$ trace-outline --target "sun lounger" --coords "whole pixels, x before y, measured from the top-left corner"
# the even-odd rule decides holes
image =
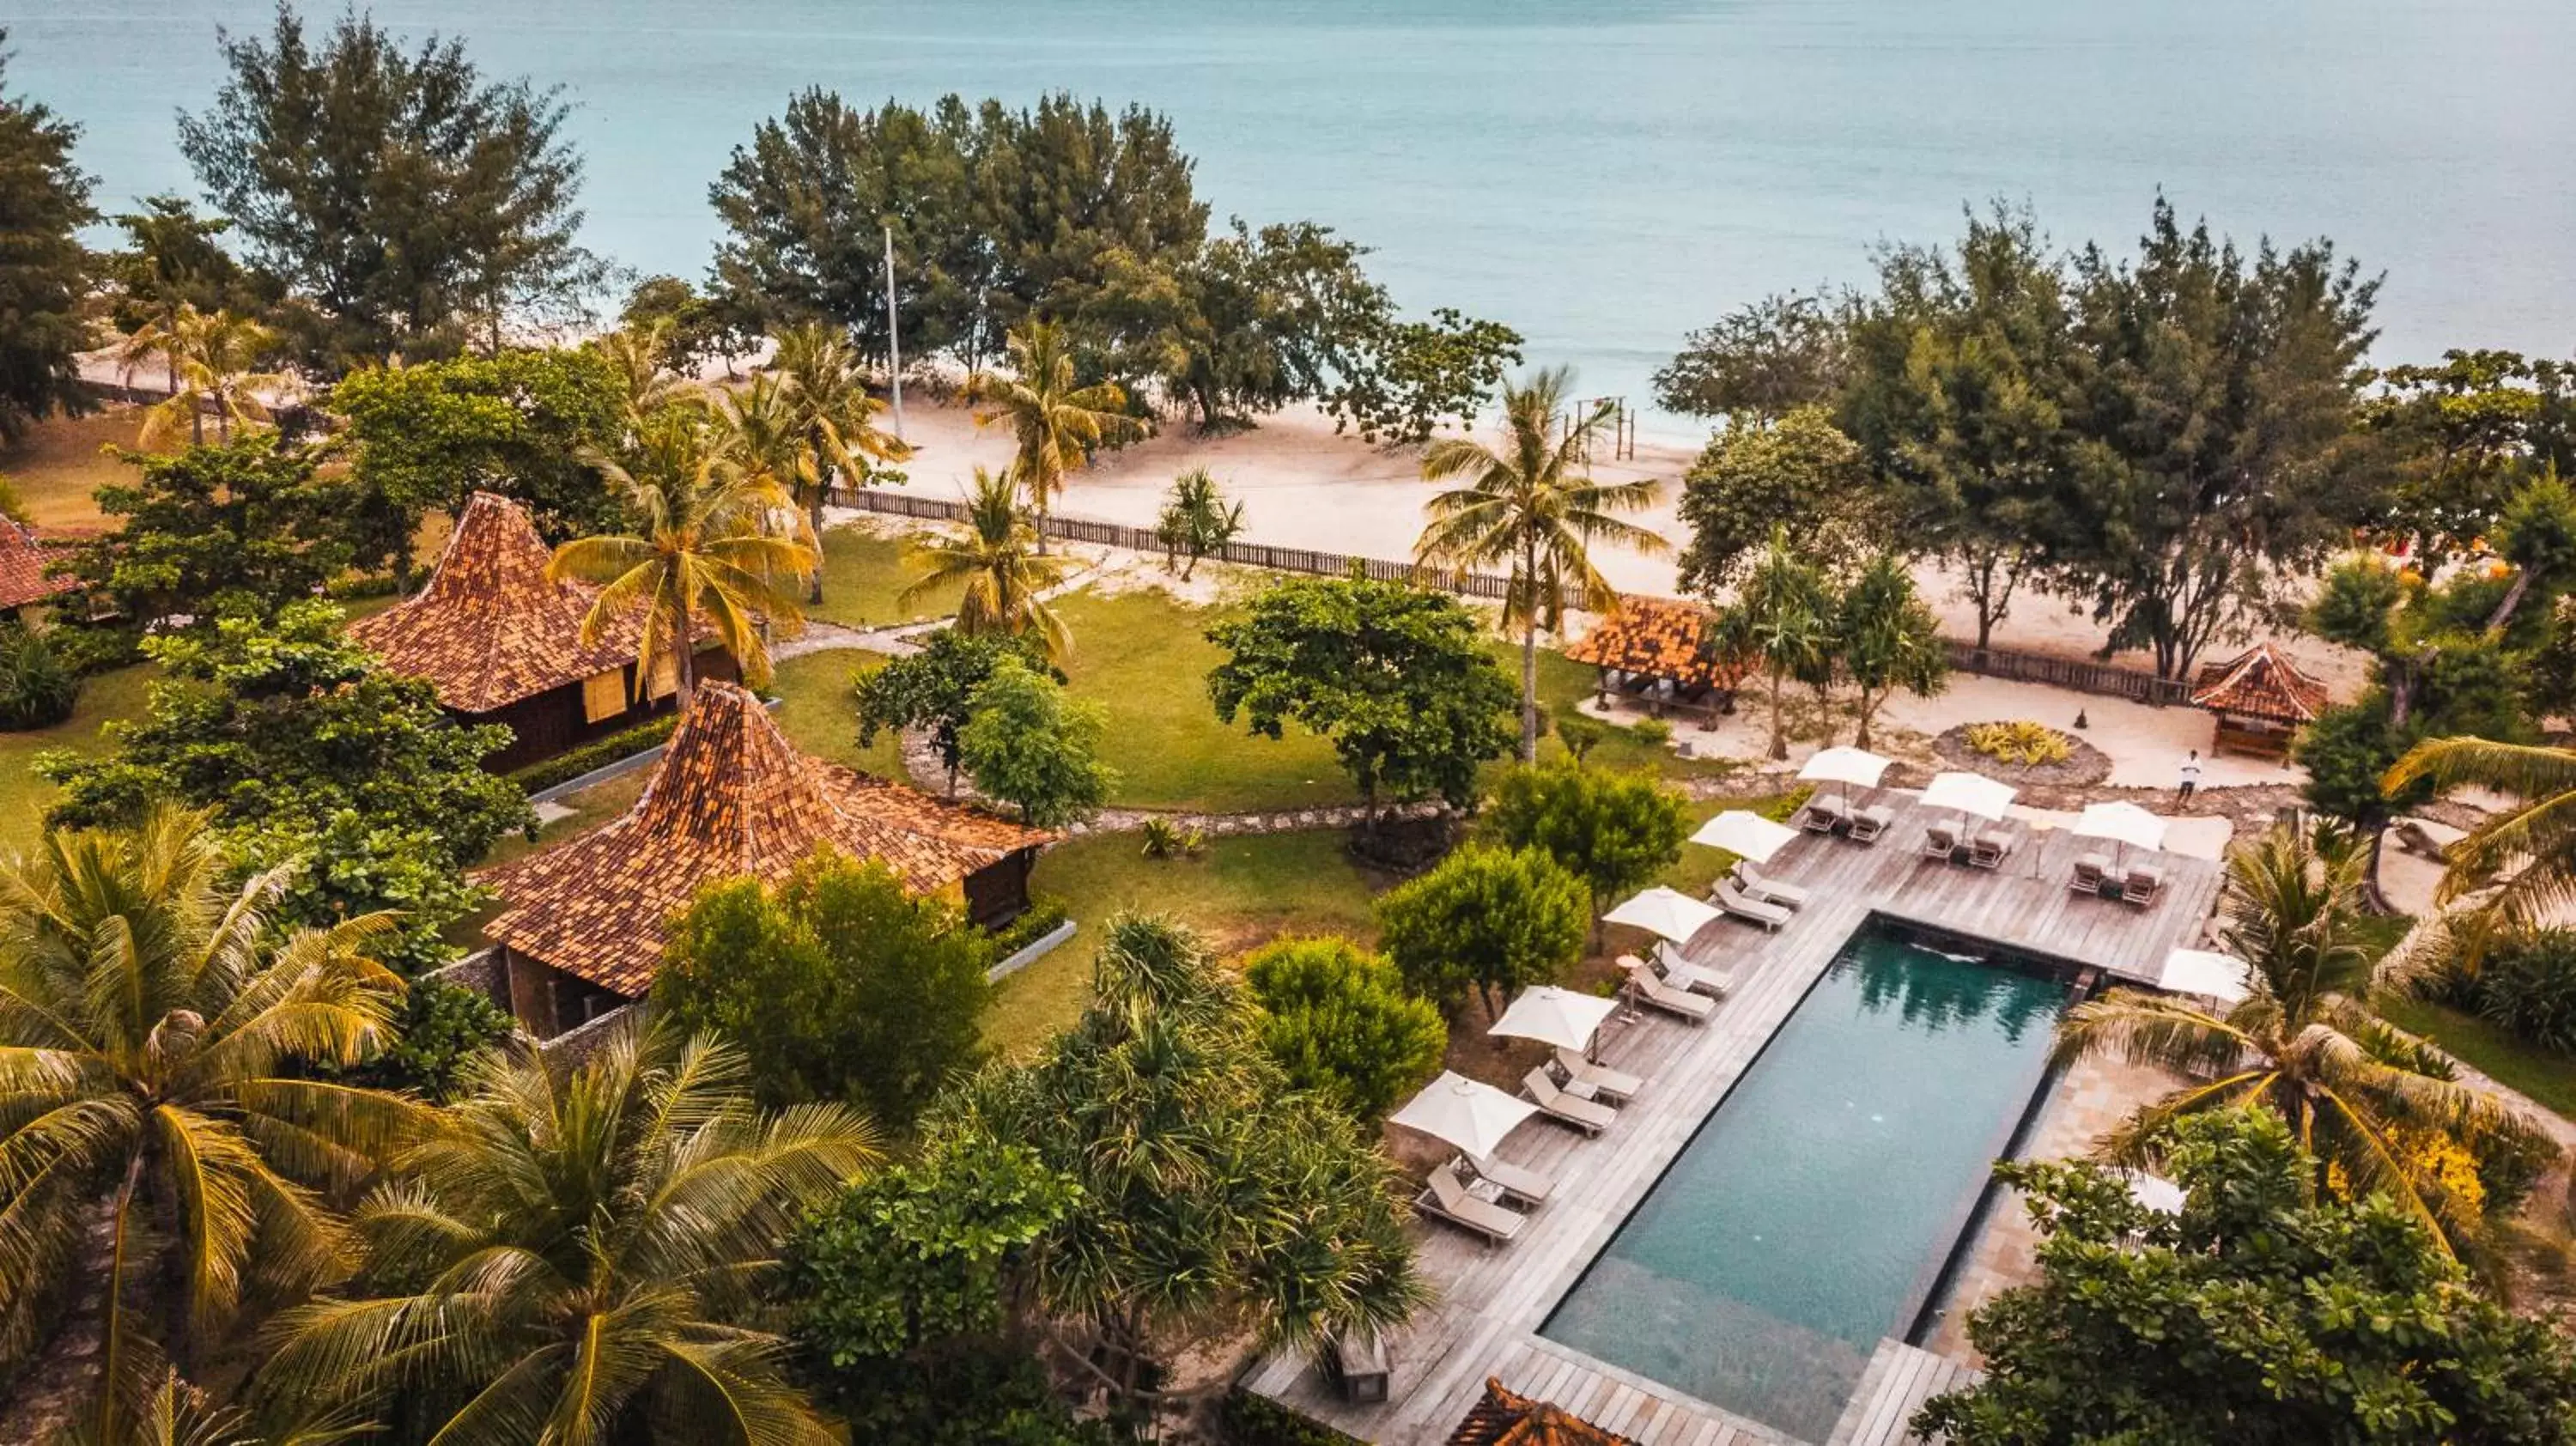
[[[1524,1092],[1538,1105],[1539,1113],[1595,1136],[1615,1120],[1615,1111],[1609,1105],[1598,1100],[1580,1098],[1561,1089],[1543,1066],[1532,1068],[1524,1078]]]
[[[1957,849],[1957,833],[1955,825],[1945,822],[1939,822],[1926,825],[1923,849],[1924,856],[1937,858],[1947,861]]]
[[[1527,1217],[1500,1204],[1475,1196],[1459,1178],[1450,1164],[1443,1164],[1432,1171],[1426,1189],[1417,1199],[1416,1206],[1423,1213],[1483,1237],[1488,1246],[1510,1242],[1526,1225]]]
[[[1692,963],[1667,942],[1659,941],[1652,954],[1653,971],[1668,987],[1722,997],[1734,989],[1733,976],[1725,971]]]
[[[1797,825],[1805,831],[1829,835],[1842,820],[1842,815],[1824,799],[1812,800],[1800,810],[1796,818]]]
[[[1503,1194],[1506,1202],[1530,1208],[1543,1205],[1552,1193],[1553,1181],[1530,1169],[1499,1159],[1487,1159],[1468,1162],[1478,1177],[1489,1182]]]
[[[1585,1059],[1580,1052],[1559,1046],[1555,1051],[1556,1060],[1572,1079],[1589,1087],[1595,1097],[1618,1103],[1633,1099],[1644,1085],[1642,1078]]]
[[[2070,891],[2099,895],[2102,889],[2109,862],[2099,853],[2087,853],[2076,860],[2069,881]]]
[[[1716,1009],[1716,1001],[1708,996],[1672,987],[1655,975],[1650,966],[1639,960],[1629,971],[1631,995],[1641,1002],[1696,1023],[1704,1022]]]
[[[1854,842],[1873,845],[1893,822],[1894,812],[1892,808],[1883,804],[1863,807],[1851,815],[1847,837]]]
[[[2122,897],[2125,902],[2142,906],[2152,903],[2163,883],[2162,871],[2151,865],[2141,865],[2130,869],[2123,884]]]
[[[1750,861],[1738,861],[1733,875],[1739,887],[1748,897],[1794,909],[1802,907],[1811,900],[1807,889],[1778,882],[1761,874]]]
[[[2000,867],[2005,857],[2011,852],[2015,839],[2012,833],[2002,827],[1979,832],[1971,841],[1969,862],[1974,868],[1995,869]]]
[[[1776,904],[1759,901],[1746,896],[1729,881],[1721,880],[1713,891],[1710,902],[1727,914],[1761,924],[1768,930],[1774,930],[1791,921],[1791,911]]]

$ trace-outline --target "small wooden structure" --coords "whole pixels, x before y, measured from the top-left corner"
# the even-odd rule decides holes
[[[1563,648],[1567,658],[1599,667],[1598,695],[1605,703],[1622,696],[1642,703],[1654,717],[1673,710],[1711,718],[1733,712],[1737,687],[1752,668],[1749,659],[1718,657],[1706,642],[1717,613],[1702,604],[1631,595],[1622,599],[1618,611],[1601,619],[1586,635]]]
[[[1055,836],[797,752],[760,702],[735,684],[703,682],[630,811],[595,831],[483,871],[477,879],[499,891],[505,906],[483,929],[498,947],[512,1011],[531,1034],[545,1040],[646,995],[661,961],[670,921],[706,884],[747,877],[776,884],[822,849],[887,866],[911,894],[945,898],[976,923],[993,927],[1025,912],[1034,855]]]
[[[2274,645],[2266,641],[2227,661],[2203,667],[2194,681],[2188,700],[2217,716],[2213,753],[2235,752],[2268,758],[2283,758],[2298,730],[2312,722],[2331,701],[2326,688],[2297,669]]]
[[[389,670],[431,683],[443,708],[463,723],[504,723],[516,741],[484,762],[491,772],[508,772],[643,721],[672,707],[678,679],[667,658],[648,676],[638,676],[642,610],[609,625],[592,644],[581,642],[581,629],[599,590],[587,584],[544,576],[551,554],[522,506],[497,494],[478,492],[470,499],[432,575],[417,595],[381,613],[350,622],[347,635],[383,658]],[[732,679],[738,675],[734,660],[701,630],[693,639],[697,679]]]
[[[49,559],[33,528],[0,514],[0,621],[16,616],[20,609],[50,600],[74,586],[73,578],[47,575]]]
[[[1485,1393],[1448,1439],[1447,1446],[1639,1446],[1633,1438],[1604,1429],[1553,1403],[1524,1396],[1507,1389],[1499,1379],[1487,1377]]]

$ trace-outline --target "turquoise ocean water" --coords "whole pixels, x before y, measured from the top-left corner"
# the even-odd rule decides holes
[[[571,128],[590,159],[590,241],[642,271],[702,272],[715,229],[703,192],[732,145],[801,86],[920,101],[950,90],[1025,99],[1058,87],[1170,111],[1218,215],[1318,218],[1379,249],[1374,266],[1409,306],[1453,304],[1521,328],[1535,360],[1576,364],[1589,391],[1645,396],[1647,376],[1690,327],[1767,290],[1860,278],[1874,242],[1951,235],[1962,203],[1998,195],[2030,199],[2058,237],[2133,238],[2157,186],[2243,237],[2326,235],[2388,275],[2382,356],[2428,357],[2447,345],[2498,345],[2568,355],[2576,344],[2576,5],[2564,0],[1867,0],[1034,0],[378,0],[376,16],[403,29],[463,34],[487,69],[561,86],[580,108]],[[204,104],[218,81],[214,28],[264,24],[261,0],[0,0],[15,57],[9,78],[88,127],[82,155],[109,206],[189,180],[174,145],[173,111]]]

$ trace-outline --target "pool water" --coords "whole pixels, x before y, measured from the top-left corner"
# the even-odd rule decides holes
[[[1873,923],[1854,937],[1544,1325],[1546,1337],[1799,1438],[1822,1442],[1834,1427],[1881,1339],[1907,1331],[2045,1073],[2052,1029],[2069,993],[2048,977],[1938,952]]]

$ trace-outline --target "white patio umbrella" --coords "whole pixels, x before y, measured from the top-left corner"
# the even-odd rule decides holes
[[[2187,948],[2174,948],[2166,957],[2157,983],[2166,991],[2210,998],[2231,1006],[2249,995],[2248,966],[2243,961],[2225,953]]]
[[[1550,984],[1527,988],[1489,1029],[1490,1035],[1530,1039],[1588,1053],[1597,1029],[1619,1007],[1615,999],[1577,993]]]
[[[1862,788],[1876,788],[1891,760],[1859,748],[1848,746],[1834,746],[1817,751],[1798,772],[1801,781],[1845,784]]]
[[[2013,787],[1970,772],[1950,771],[1935,775],[1922,794],[1920,802],[1926,808],[1952,810],[1991,821],[2002,819],[2017,792]]]
[[[1799,831],[1786,825],[1743,810],[1729,809],[1713,817],[1691,836],[1690,842],[1726,850],[1758,864],[1766,862],[1782,847],[1799,836]]]
[[[2086,805],[2071,831],[2075,836],[2106,839],[2115,842],[2115,866],[2124,860],[2119,850],[2129,846],[2136,846],[2151,852],[2161,848],[2169,821],[2132,803],[2119,801]]]
[[[1536,1104],[1446,1070],[1390,1118],[1391,1122],[1447,1142],[1476,1160],[1489,1157],[1509,1133],[1536,1111]]]
[[[1604,916],[1604,922],[1643,928],[1675,943],[1685,943],[1701,929],[1721,916],[1719,910],[1665,886],[1657,886],[1644,891],[1619,905]]]
[[[2169,1215],[2179,1215],[2187,1202],[2186,1192],[2177,1184],[2161,1177],[2140,1172],[2130,1174],[2127,1184],[2130,1195],[2139,1204],[2150,1210]]]

